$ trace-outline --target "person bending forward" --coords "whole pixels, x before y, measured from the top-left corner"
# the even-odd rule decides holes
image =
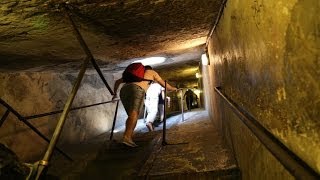
[[[132,82],[124,84],[120,91],[120,98],[122,102],[128,116],[126,122],[126,126],[122,142],[126,145],[132,147],[137,147],[133,140],[133,132],[136,126],[140,110],[141,110],[146,92],[150,85],[149,81],[141,81],[139,82]],[[165,86],[165,82],[159,75],[156,71],[152,70],[150,66],[145,67],[144,79],[151,80],[158,83],[163,87]],[[113,99],[117,98],[117,91],[120,84],[125,82],[121,78],[116,81],[114,87],[114,93]],[[174,91],[178,89],[172,86],[167,83],[167,91]]]

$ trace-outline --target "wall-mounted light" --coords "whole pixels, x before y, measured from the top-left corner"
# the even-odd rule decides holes
[[[201,76],[201,74],[200,73],[196,73],[196,78],[200,78]]]
[[[201,58],[202,64],[203,65],[210,65],[209,60],[206,53],[202,54]]]

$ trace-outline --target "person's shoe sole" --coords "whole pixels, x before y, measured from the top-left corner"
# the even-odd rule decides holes
[[[138,147],[138,145],[133,142],[131,143],[132,142],[123,141],[122,143],[126,145],[126,146],[133,147]]]

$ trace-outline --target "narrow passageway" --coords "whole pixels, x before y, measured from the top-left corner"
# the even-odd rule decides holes
[[[154,132],[148,132],[141,118],[138,122],[134,139],[139,146],[135,148],[129,148],[120,143],[122,131],[116,133],[113,141],[106,140],[106,134],[96,138],[81,147],[77,146],[72,147],[74,154],[78,159],[72,164],[60,166],[61,161],[57,159],[53,161],[53,165],[49,173],[58,176],[62,179],[108,179],[155,178],[172,179],[181,178],[196,178],[229,177],[233,179],[237,179],[239,174],[233,157],[230,151],[226,146],[217,130],[209,120],[207,112],[200,109],[185,113],[185,121],[181,122],[181,114],[172,116],[167,119],[167,135],[166,141],[168,145],[162,145],[162,124],[157,127]],[[58,167],[66,167],[62,170]]]

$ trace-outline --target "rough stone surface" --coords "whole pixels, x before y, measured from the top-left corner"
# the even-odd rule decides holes
[[[34,72],[29,72],[5,73],[0,73],[0,97],[10,105],[24,117],[60,110],[62,110],[71,91],[73,83],[76,81],[77,73],[60,73],[48,71],[44,72]],[[63,147],[66,144],[75,144],[84,143],[97,136],[110,130],[114,119],[114,114],[116,106],[115,103],[110,103],[78,110],[70,111],[63,127],[62,133],[58,142],[59,147]],[[30,161],[39,160],[44,153],[47,147],[47,143],[14,115],[11,112],[8,117],[1,126],[0,137],[0,142],[4,143],[18,155],[21,160],[26,161]],[[73,103],[72,107],[76,107],[109,101],[112,97],[100,78],[95,71],[88,71],[84,77]],[[61,113],[53,115],[27,120],[50,140],[61,114]],[[115,126],[117,127],[125,124],[127,116],[121,102],[120,101]],[[165,110],[169,113],[179,110],[180,101],[177,97],[176,93],[167,94],[171,99],[170,107]],[[116,78],[112,74],[104,73],[106,80],[112,89]],[[0,105],[0,116],[4,115],[6,108]],[[143,111],[140,116],[143,117]]]
[[[203,68],[203,77],[206,96],[206,103],[215,126],[226,136],[228,144],[232,146],[242,172],[243,179],[288,179],[293,178],[240,122],[226,107],[214,91],[214,86],[222,86],[226,94],[251,114],[283,143],[315,170],[319,173],[319,145],[319,108],[319,76],[319,17],[320,1],[316,0],[301,1],[295,0],[263,1],[233,0],[228,2],[213,36],[209,40],[209,50],[211,65]],[[95,57],[105,70],[113,72],[123,70],[124,65],[143,56],[162,55],[169,58],[168,64],[159,67],[169,80],[180,79],[174,83],[177,85],[195,72],[193,68],[198,66],[199,59],[210,25],[215,19],[218,8],[221,1],[197,0],[155,0],[151,1],[141,0],[129,1],[71,0],[71,11],[77,26]],[[60,1],[32,0],[2,0],[0,4],[0,68],[2,73],[0,84],[0,97],[6,100],[25,116],[50,111],[62,106],[67,93],[71,86],[70,81],[75,79],[75,72],[65,72],[66,69],[78,69],[81,61],[85,56],[72,32],[69,22],[58,8]],[[27,132],[23,124],[10,114],[0,131],[1,142],[4,142],[22,155],[22,159],[30,158],[25,152],[42,153],[47,145],[32,132]],[[93,116],[97,118],[102,113],[90,112],[82,112],[74,116],[68,125],[70,133],[63,138],[81,141],[89,137],[81,127],[95,127],[93,123],[88,125],[87,118]],[[45,118],[33,123],[45,135],[49,136],[56,121]],[[85,84],[85,91],[79,94],[86,97],[95,88],[100,89],[100,84]],[[56,74],[31,74],[48,69],[56,70]],[[182,69],[186,67],[190,68],[183,77]],[[1,115],[6,111],[1,105],[0,110]],[[59,87],[58,92],[49,90]],[[52,95],[57,101],[51,102]],[[20,70],[12,74],[7,72]],[[93,81],[88,76],[87,81]],[[15,133],[15,138],[10,136]]]
[[[29,172],[29,168],[20,162],[16,154],[9,149],[1,143],[0,144],[0,160],[1,158],[0,165],[0,178],[3,179],[12,179],[21,180],[26,178]]]
[[[211,65],[205,70],[207,74],[206,95],[213,98],[207,101],[211,110],[211,114],[219,128],[226,126],[226,120],[230,120],[231,128],[226,135],[233,138],[235,143],[235,150],[244,179],[255,179],[260,177],[285,179],[290,178],[281,168],[274,168],[279,166],[265,148],[254,139],[252,134],[235,122],[240,120],[232,114],[213,90],[214,86],[221,86],[226,94],[253,116],[269,131],[318,173],[320,172],[320,140],[319,101],[320,97],[319,46],[320,39],[318,26],[320,21],[318,14],[320,4],[318,0],[302,1],[292,0],[288,1],[240,1],[228,1],[222,17],[213,35],[210,39],[209,50]],[[248,146],[253,146],[250,151],[243,145],[239,141]],[[259,162],[260,164],[252,165],[252,162]],[[255,172],[262,172],[258,176]]]
[[[221,1],[195,0],[180,0],[176,1],[166,0],[138,0],[134,1],[104,0],[83,1],[71,0],[68,5],[71,15],[93,54],[95,58],[101,61],[104,66],[117,64],[121,61],[127,60],[133,58],[138,58],[146,56],[161,55],[168,57],[174,57],[184,52],[185,50],[195,48],[205,42],[211,24],[214,20]],[[44,0],[24,1],[6,0],[0,2],[0,63],[2,69],[10,69],[34,67],[77,61],[85,57],[84,53],[72,32],[70,24],[61,5],[66,0]],[[197,52],[187,58],[187,60],[192,60],[193,56],[203,52],[203,48],[201,52]]]
[[[76,78],[76,74],[64,74],[48,72],[38,73],[5,73],[0,74],[0,97],[10,105],[24,117],[39,114],[60,110],[62,110]],[[115,108],[115,102],[79,110],[71,111],[68,116],[64,125],[62,133],[58,145],[64,144],[83,143],[92,138],[111,129]],[[17,154],[21,160],[26,161],[37,159],[43,154],[47,147],[47,143],[27,127],[24,123],[19,121],[11,112],[1,127],[0,136],[0,141],[5,144]],[[80,88],[76,96],[72,107],[77,107],[111,100],[111,95],[96,73],[90,73],[85,75]],[[27,120],[42,133],[50,139],[55,129],[58,120],[61,114],[57,114],[40,118]],[[121,103],[120,104],[117,119],[117,125],[124,123],[126,116]],[[112,87],[114,81],[113,76],[106,74],[106,79]],[[3,115],[5,108],[1,106],[1,115]]]
[[[76,160],[73,164],[64,164],[65,169],[61,170],[62,162],[58,160],[53,161],[53,166],[49,173],[63,179],[104,179],[108,176],[108,179],[203,179],[239,179],[239,173],[232,155],[224,142],[213,126],[208,118],[207,112],[202,110],[193,111],[185,113],[185,120],[182,124],[180,115],[171,116],[168,120],[167,142],[172,143],[188,142],[188,144],[161,146],[161,131],[162,127],[157,127],[155,132],[148,132],[144,124],[142,118],[138,123],[134,140],[139,146],[135,148],[130,148],[126,147],[119,142],[123,133],[123,129],[115,134],[114,141],[105,141],[105,135],[97,138],[89,144],[83,144],[81,149],[79,145],[69,148],[82,153],[78,153],[80,161]]]
[[[231,176],[231,179],[237,179],[239,175],[237,167],[230,150],[227,147],[217,129],[213,126],[212,122],[208,119],[207,112],[203,111],[198,112],[187,112],[192,114],[192,116],[186,117],[184,122],[180,122],[179,125],[172,128],[167,131],[166,142],[169,144],[166,146],[162,146],[159,141],[158,147],[153,150],[152,154],[141,170],[139,175],[154,179],[210,179],[221,178]]]

